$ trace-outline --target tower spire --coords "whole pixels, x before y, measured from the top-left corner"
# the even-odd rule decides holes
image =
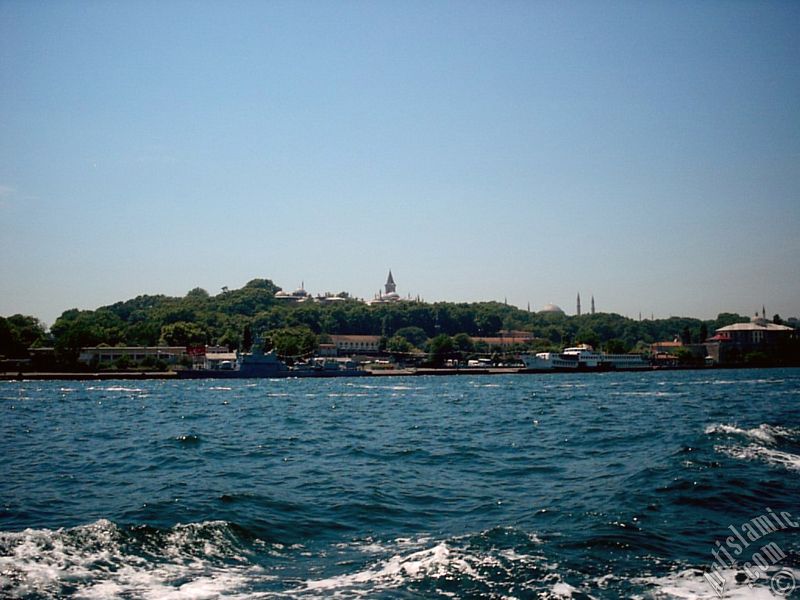
[[[595,302],[593,294],[591,297],[591,314],[594,315],[595,313]]]
[[[387,280],[385,286],[385,294],[388,294],[396,292],[396,287],[391,270],[390,268]]]
[[[578,293],[577,296],[577,316],[581,316],[581,306],[580,293]]]

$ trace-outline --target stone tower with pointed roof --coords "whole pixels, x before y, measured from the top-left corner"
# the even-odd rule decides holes
[[[385,294],[388,295],[396,292],[396,287],[391,270],[390,268],[387,280],[385,286]]]

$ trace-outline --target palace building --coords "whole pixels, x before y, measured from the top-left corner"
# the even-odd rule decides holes
[[[374,298],[368,304],[381,304],[397,302],[403,300],[396,291],[396,285],[390,268],[388,275],[387,280],[384,286],[384,292],[376,294]]]
[[[714,336],[707,341],[706,348],[709,356],[714,363],[723,364],[736,363],[746,361],[748,356],[756,352],[770,360],[780,362],[784,359],[789,359],[797,351],[798,331],[791,327],[774,323],[766,319],[766,312],[762,307],[762,315],[756,313],[751,319],[749,323],[736,323],[717,329]]]

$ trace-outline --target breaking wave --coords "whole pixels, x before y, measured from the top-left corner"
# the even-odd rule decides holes
[[[145,526],[122,528],[107,520],[102,519],[88,525],[58,530],[36,529],[0,533],[0,595],[19,598],[61,598],[67,596],[82,598],[204,598],[235,597],[249,588],[253,581],[267,577],[262,569],[249,562],[248,552],[232,527],[224,522],[178,525],[168,530],[160,530]]]
[[[565,585],[537,547],[540,542],[536,536],[511,529],[499,528],[475,535],[456,538],[432,544],[431,539],[420,539],[416,543],[400,539],[391,546],[378,547],[383,551],[389,550],[390,556],[371,562],[365,568],[324,578],[306,580],[290,592],[294,595],[327,597],[334,596],[355,597],[398,589],[413,590],[422,596],[479,597],[501,597],[518,589],[538,589],[543,593],[558,585]],[[366,548],[376,550],[374,544]]]
[[[715,444],[714,450],[735,459],[749,461],[760,460],[775,466],[779,466],[795,471],[800,471],[800,455],[795,452],[798,448],[797,430],[766,424],[761,424],[755,428],[745,429],[733,425],[721,424],[709,425],[705,430],[706,435],[726,436],[729,440],[734,440],[734,444]],[[750,442],[745,444],[735,441],[744,439]]]

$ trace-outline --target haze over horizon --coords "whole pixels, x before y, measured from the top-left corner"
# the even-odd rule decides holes
[[[237,289],[253,278],[267,278],[289,291],[303,282],[311,293],[346,291],[357,297],[372,298],[392,268],[400,294],[436,301],[499,301],[534,310],[553,302],[572,315],[578,291],[586,313],[593,294],[599,311],[631,316],[714,318],[721,311],[748,315],[766,305],[768,316],[800,317],[800,239],[800,2],[558,2],[235,2],[39,3],[0,1],[0,315],[32,314],[50,325],[66,308],[92,309],[143,294],[181,295],[198,286],[216,295],[223,286]]]

